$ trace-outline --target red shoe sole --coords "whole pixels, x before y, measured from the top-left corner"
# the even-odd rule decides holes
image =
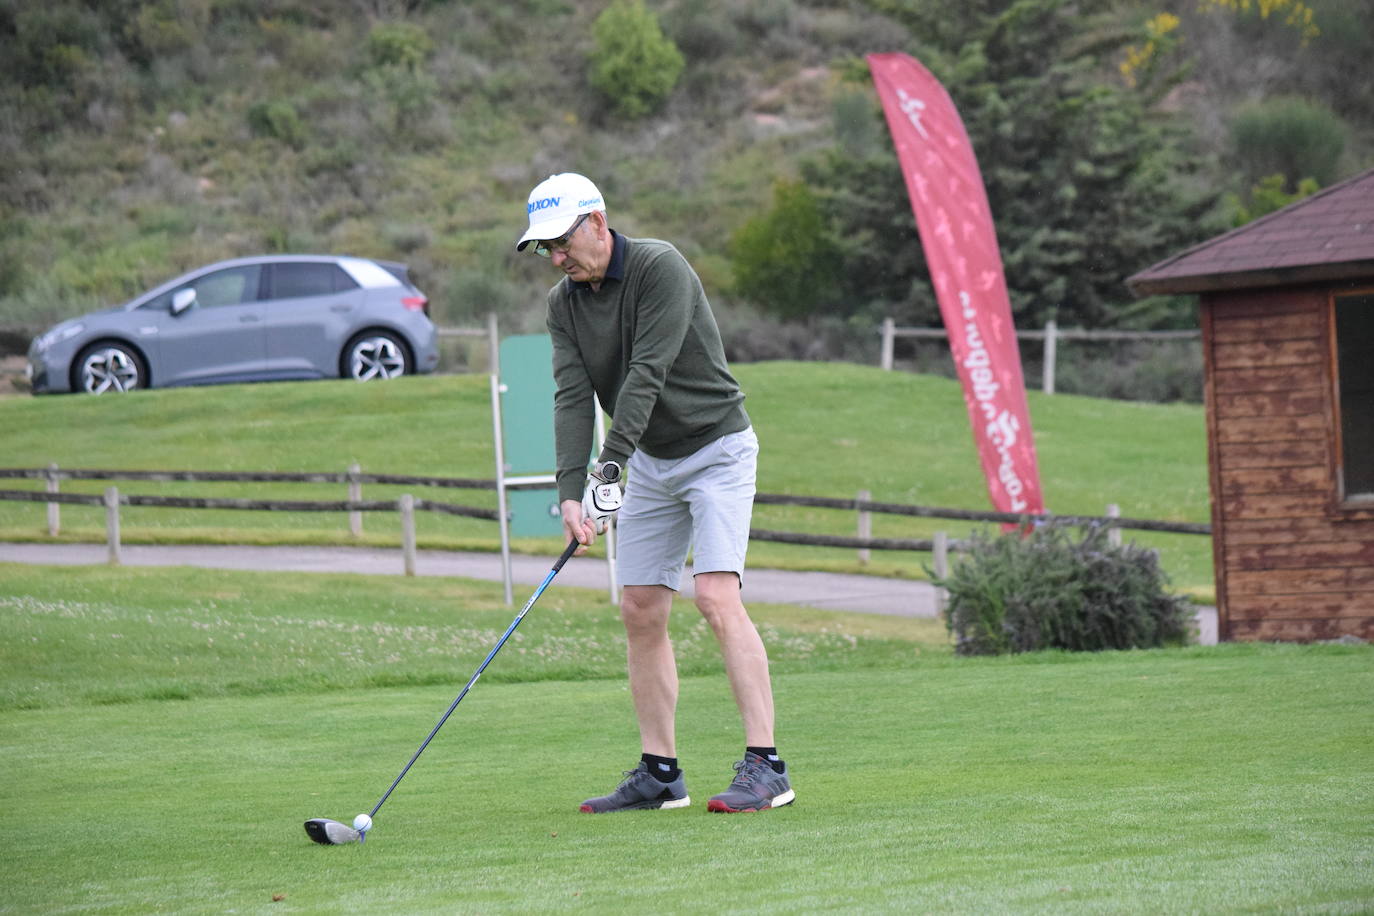
[[[770,806],[764,806],[764,808],[734,808],[721,801],[713,799],[708,802],[708,811],[719,813],[740,813],[757,812],[761,810],[767,810]]]

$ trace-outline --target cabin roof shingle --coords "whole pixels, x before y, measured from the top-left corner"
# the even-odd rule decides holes
[[[1370,169],[1241,227],[1194,246],[1126,279],[1127,285],[1137,296],[1265,287],[1337,280],[1374,279],[1374,169]]]

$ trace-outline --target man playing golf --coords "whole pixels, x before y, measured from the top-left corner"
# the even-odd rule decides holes
[[[766,651],[740,596],[755,485],[758,444],[743,405],[744,396],[728,368],[717,325],[697,274],[673,246],[657,239],[630,239],[610,229],[600,190],[585,176],[563,172],[535,186],[527,201],[528,228],[515,246],[522,251],[531,243],[565,275],[547,294],[547,325],[552,337],[558,489],[565,532],[586,548],[618,513],[618,578],[623,587],[621,610],[628,641],[628,672],[644,755],[614,792],[583,802],[584,812],[687,807],[690,801],[674,744],[678,677],[667,625],[674,592],[679,589],[689,547],[693,554],[696,605],[716,634],[745,730],[746,750],[728,790],[709,799],[709,811],[757,811],[788,804],[794,799],[786,766],[774,747],[774,712]],[[601,452],[588,473],[593,437],[594,397],[612,414],[613,422]]]

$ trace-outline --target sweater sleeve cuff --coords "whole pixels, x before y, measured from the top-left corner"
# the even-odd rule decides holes
[[[630,455],[608,447],[603,448],[597,459],[600,462],[613,461],[620,465],[622,469],[626,468]]]
[[[567,500],[582,500],[587,476],[584,473],[580,475],[574,472],[560,472],[557,476],[557,485],[560,503]]]

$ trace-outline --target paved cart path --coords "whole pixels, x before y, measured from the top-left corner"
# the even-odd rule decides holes
[[[894,616],[933,618],[938,615],[936,589],[929,582],[837,573],[746,569],[744,600],[791,604],[829,610],[875,613]],[[380,548],[214,545],[126,545],[121,548],[122,564],[133,566],[189,566],[207,568],[377,574],[401,574],[405,568],[401,550]],[[422,550],[416,554],[416,574],[424,576],[455,576],[493,581],[502,581],[501,555],[495,553]],[[107,563],[107,548],[102,544],[0,543],[0,562],[54,565],[94,565]],[[558,576],[557,583],[610,591],[606,560],[594,555],[570,559]],[[554,558],[512,555],[512,578],[517,587],[536,587],[548,572]],[[1207,645],[1216,643],[1216,609],[1203,607],[1198,613],[1199,640]],[[683,596],[692,596],[690,569],[684,579]]]
[[[745,600],[786,603],[818,608],[866,612],[909,617],[936,617],[936,589],[927,582],[858,575],[754,569],[745,569]],[[121,563],[132,566],[187,566],[228,569],[401,574],[405,566],[400,549],[337,547],[202,545],[125,545],[121,547]],[[501,556],[496,553],[419,550],[416,556],[416,575],[463,577],[501,582],[502,578]],[[102,544],[32,544],[0,543],[0,562],[60,565],[91,565],[107,563],[107,548]],[[606,560],[594,554],[571,559],[559,574],[556,583],[610,590]],[[554,557],[512,555],[512,581],[518,586],[538,586],[550,569]],[[684,579],[683,595],[692,596],[690,569]]]

